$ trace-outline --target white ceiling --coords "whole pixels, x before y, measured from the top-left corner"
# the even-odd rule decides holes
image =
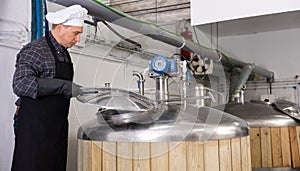
[[[297,12],[290,12],[268,15],[267,15],[256,17],[252,17],[234,20],[232,20],[221,22],[218,23],[218,34],[220,37],[247,34],[253,34],[261,32],[265,32],[283,30],[291,29],[296,28],[300,28],[300,11],[295,11]],[[205,32],[209,31],[209,26],[210,28],[212,24],[206,24],[204,25],[199,25],[198,28],[203,31]]]

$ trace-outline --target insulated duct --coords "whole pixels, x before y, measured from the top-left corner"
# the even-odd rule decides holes
[[[220,52],[216,50],[208,48],[195,43],[179,35],[162,28],[158,25],[148,22],[139,20],[123,13],[102,3],[98,0],[48,0],[49,2],[53,2],[67,7],[73,5],[78,4],[88,9],[89,15],[93,16],[101,20],[107,21],[136,32],[145,35],[154,39],[176,47],[181,49],[195,53],[214,60],[221,60],[222,64],[227,65],[232,65],[243,68],[243,66],[247,64],[234,59],[228,57],[224,58],[221,56],[225,56]],[[260,67],[254,66],[253,72],[265,77],[269,80],[273,80],[274,75],[273,72],[268,71]]]
[[[221,60],[222,65],[224,65],[231,68],[234,67],[245,68],[243,67],[249,65],[249,63],[246,63],[232,58],[226,57],[227,56],[221,53],[219,53],[223,55],[222,59]],[[252,72],[262,76],[266,78],[267,78],[267,82],[271,83],[274,82],[274,73],[256,65],[252,64]]]
[[[245,85],[249,77],[252,72],[253,68],[253,65],[251,64],[247,64],[249,65],[245,65],[241,71],[239,70],[234,70],[231,72],[230,85],[230,100],[231,102],[236,101],[237,97],[239,99],[238,101],[243,103],[244,100],[242,98],[244,97],[242,96],[245,86]]]

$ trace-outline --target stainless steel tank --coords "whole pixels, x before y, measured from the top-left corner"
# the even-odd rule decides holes
[[[247,102],[243,104],[241,103],[229,103],[225,105],[225,107],[224,111],[238,117],[243,119],[248,123],[250,127],[266,127],[287,126],[297,126],[300,124],[299,121],[293,119],[276,108],[275,104],[269,102],[259,101],[250,101],[252,102]]]
[[[282,112],[283,110],[281,107],[287,104],[283,101],[278,101],[278,103],[274,103],[259,101],[250,101],[252,102],[240,103],[229,103],[224,106],[220,106],[220,108],[224,108],[224,111],[240,118],[246,121],[250,127],[251,149],[251,158],[253,170],[267,170],[265,169],[274,170],[299,170],[300,166],[300,141],[299,137],[300,133],[300,123],[298,120],[291,117],[286,113]],[[285,108],[285,110],[291,108]]]
[[[162,104],[154,110],[131,111],[98,108],[100,109],[96,113],[97,118],[91,120],[81,126],[78,132],[78,170],[92,170],[96,168],[103,170],[109,169],[116,170],[120,167],[124,170],[173,170],[212,170],[222,168],[241,168],[238,170],[251,170],[250,146],[249,129],[248,125],[244,120],[219,110],[208,107],[198,107],[186,101],[180,102],[170,102]],[[131,102],[138,104],[146,104],[136,99],[149,101],[142,97],[131,93],[129,96]],[[94,105],[103,104],[98,95],[96,99],[92,98],[86,98],[82,101],[88,102],[86,99],[92,99]],[[138,112],[144,120],[139,118]],[[117,97],[113,95],[105,97]],[[106,99],[107,102],[112,99]],[[141,109],[145,109],[144,105]]]

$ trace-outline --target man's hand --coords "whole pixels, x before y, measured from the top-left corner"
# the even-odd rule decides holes
[[[37,78],[38,84],[38,91],[37,96],[56,95],[61,94],[68,98],[75,97],[80,94],[82,93],[81,86],[74,83],[70,81],[66,80],[50,78]]]

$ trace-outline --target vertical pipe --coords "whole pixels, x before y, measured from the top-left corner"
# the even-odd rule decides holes
[[[44,12],[43,19],[45,26],[45,34],[48,34],[50,30],[49,29],[48,21],[47,21],[45,17],[47,13],[47,5],[46,0],[43,0],[43,6]]]
[[[40,38],[41,36],[41,13],[40,8],[41,8],[40,4],[40,0],[36,0],[36,11],[35,9],[36,13],[36,23],[37,33],[37,37],[35,38]]]
[[[201,106],[205,106],[205,102],[204,99],[201,99],[199,98],[205,95],[205,89],[203,84],[198,84],[197,87],[196,85],[194,89],[196,90],[194,91],[196,98],[196,105],[200,107]]]
[[[169,98],[168,94],[169,96],[168,89],[168,77],[160,76],[161,77],[157,77],[156,80],[156,100],[164,100],[169,99],[168,96]]]
[[[32,13],[31,17],[32,15],[31,24],[31,40],[35,40],[37,36],[37,30],[36,23],[37,21],[36,16],[37,18],[36,13],[36,0],[31,0],[31,6],[32,4],[31,9],[32,9]]]

